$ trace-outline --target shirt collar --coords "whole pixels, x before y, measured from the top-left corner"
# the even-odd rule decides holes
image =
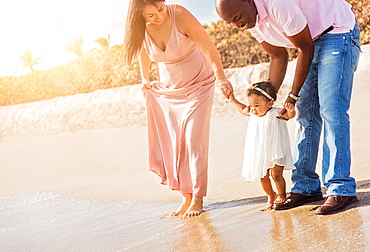
[[[263,1],[261,0],[254,0],[255,5],[257,10],[257,15],[256,26],[259,22],[259,21],[267,17],[267,14],[266,7]]]

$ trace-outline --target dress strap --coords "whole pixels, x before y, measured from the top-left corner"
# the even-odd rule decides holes
[[[171,19],[172,24],[175,24],[175,17],[176,9],[177,5],[175,4],[169,4],[168,6],[167,4],[168,13]]]

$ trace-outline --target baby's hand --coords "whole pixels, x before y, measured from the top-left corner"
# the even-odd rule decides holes
[[[292,112],[295,111],[295,105],[291,103],[286,103],[285,102],[284,107],[288,112]]]
[[[236,99],[235,98],[233,91],[232,93],[230,93],[228,100],[231,102]]]

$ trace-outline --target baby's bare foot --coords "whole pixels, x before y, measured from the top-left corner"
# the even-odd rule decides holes
[[[190,194],[185,194],[181,197],[183,198],[183,202],[182,203],[178,209],[171,213],[171,216],[177,216],[186,212],[186,211],[189,207],[191,205],[192,199],[192,195]]]
[[[272,195],[268,195],[268,199],[266,207],[266,210],[270,210],[273,209],[273,205],[276,197],[276,193],[274,191]]]
[[[285,202],[286,198],[286,194],[278,194],[274,202],[274,204],[281,204]]]
[[[183,217],[186,218],[195,216],[199,216],[202,212],[203,206],[203,198],[201,197],[193,197],[191,204],[184,214]]]

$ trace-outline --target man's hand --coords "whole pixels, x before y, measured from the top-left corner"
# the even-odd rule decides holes
[[[289,96],[288,96],[284,104],[284,107],[280,112],[278,116],[278,118],[281,118],[287,111],[286,107],[287,108],[292,108],[293,105],[293,109],[294,109],[296,101],[297,100],[295,100]]]

